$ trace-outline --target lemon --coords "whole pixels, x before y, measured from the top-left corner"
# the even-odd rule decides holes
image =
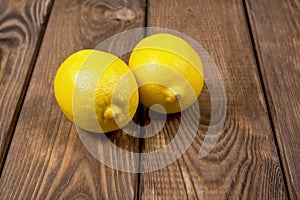
[[[54,84],[54,91],[57,102],[64,114],[79,127],[88,131],[105,133],[116,130],[121,128],[130,122],[136,111],[139,99],[137,85],[134,75],[126,64],[122,60],[111,54],[95,50],[81,50],[68,57],[60,66],[55,77]]]
[[[147,107],[159,112],[175,113],[184,110],[193,104],[199,96],[204,84],[202,61],[196,51],[184,40],[179,37],[169,34],[162,33],[149,36],[140,41],[133,50],[129,62],[129,66],[133,71],[139,86],[140,101]],[[161,107],[155,107],[156,104],[160,104],[166,110],[158,109]]]

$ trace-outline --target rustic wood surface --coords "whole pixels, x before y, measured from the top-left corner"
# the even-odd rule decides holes
[[[194,38],[207,49],[218,65],[225,85],[227,97],[227,115],[224,130],[218,142],[212,152],[205,159],[199,159],[199,150],[206,132],[207,124],[200,121],[199,131],[194,142],[187,152],[175,162],[167,167],[151,173],[141,174],[140,189],[140,196],[144,199],[160,198],[165,199],[174,199],[178,198],[199,199],[287,199],[287,194],[270,124],[257,70],[250,40],[242,2],[238,0],[218,1],[195,0],[177,1],[170,1],[148,0],[147,26],[157,26],[170,28],[184,33]],[[143,152],[153,151],[162,148],[172,140],[179,125],[180,116],[171,115],[165,126],[159,134],[143,141]],[[209,96],[207,95],[198,99],[204,103],[209,101]],[[141,160],[142,165],[152,165],[146,160]]]
[[[299,99],[300,35],[300,4],[299,0],[190,0],[180,1],[164,0],[48,0],[44,1],[28,0],[16,1],[0,0],[0,170],[0,199],[252,199],[300,199],[299,155],[300,145],[298,133],[300,129]],[[55,100],[53,90],[53,82],[56,71],[63,60],[71,54],[81,49],[92,48],[110,36],[125,30],[145,26],[155,26],[169,28],[186,34],[201,44],[215,60],[224,82],[227,98],[227,115],[223,131],[216,145],[207,157],[199,159],[199,150],[206,135],[211,116],[211,97],[206,84],[199,98],[201,117],[197,135],[190,148],[177,161],[166,167],[157,171],[139,174],[121,172],[106,166],[94,158],[84,146],[78,136],[76,128],[62,113]],[[106,134],[112,143],[128,151],[148,153],[160,149],[170,143],[176,135],[182,114],[173,114],[168,116],[165,126],[153,137],[141,139],[130,136],[120,131]],[[145,125],[151,123],[146,109],[141,106],[136,115],[135,121]],[[155,167],[153,162],[141,159],[140,168]],[[192,119],[187,123],[193,123],[194,118],[189,109],[184,112]],[[113,159],[114,151],[105,152],[108,158]],[[153,129],[148,128],[138,134],[152,133]],[[153,120],[161,121],[161,116],[156,114]],[[122,59],[128,60],[128,53]],[[115,162],[125,163],[122,159]]]
[[[11,139],[18,117],[22,104],[28,83],[31,75],[33,63],[34,63],[39,49],[40,43],[43,33],[50,11],[52,0],[38,1],[39,0],[19,1],[12,1],[0,0],[0,128],[0,171],[1,171],[10,143]]]
[[[300,106],[299,102],[300,96],[300,0],[277,1],[265,0],[267,1],[247,0],[247,7],[256,49],[260,66],[264,85],[272,120],[277,138],[279,151],[281,156],[289,190],[292,199],[300,199],[300,170],[299,166],[300,160]]]
[[[54,4],[53,8],[33,73],[25,100],[13,138],[7,159],[0,180],[0,199],[131,199],[135,198],[138,176],[137,174],[122,173],[105,166],[90,155],[81,142],[76,132],[76,128],[60,111],[53,94],[53,80],[59,66],[66,57],[79,49],[92,48],[106,38],[119,32],[139,26],[144,26],[144,2],[135,0],[125,1],[112,1],[108,0],[102,1],[93,0],[81,1],[57,0]],[[111,141],[129,151],[138,151],[139,140],[125,135],[120,132],[109,134]]]

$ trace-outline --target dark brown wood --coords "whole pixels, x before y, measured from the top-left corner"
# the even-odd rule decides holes
[[[40,45],[40,40],[43,35],[43,31],[52,4],[52,0],[39,1],[37,0],[13,1],[1,0],[0,3],[0,128],[0,171],[1,171],[9,146],[13,132],[14,127],[15,127],[28,82],[31,74],[34,61]]]
[[[136,194],[138,175],[120,172],[104,165],[97,160],[86,150],[78,136],[74,125],[63,115],[56,102],[53,91],[53,81],[57,70],[62,61],[75,51],[86,48],[93,48],[100,42],[108,37],[124,30],[144,25],[144,2],[136,0],[125,1],[121,0],[112,1],[108,0],[99,1],[95,0],[57,0],[54,4],[32,77],[7,158],[0,181],[0,199],[9,199],[13,198],[28,199],[133,199]],[[112,142],[129,151],[138,151],[139,145],[139,139],[128,136],[119,131],[108,135]],[[109,156],[114,152],[107,152]]]
[[[223,132],[218,142],[209,155],[203,159],[199,159],[199,151],[207,130],[210,109],[206,108],[210,101],[208,92],[204,90],[199,100],[203,108],[203,118],[200,122],[198,133],[193,143],[186,153],[175,162],[167,167],[154,172],[142,174],[140,181],[140,196],[144,199],[259,199],[287,199],[286,187],[283,180],[283,176],[268,116],[250,39],[242,1],[238,0],[202,0],[170,1],[148,0],[148,25],[170,28],[184,33],[192,37],[206,48],[218,66],[225,85],[227,97],[227,116]],[[161,148],[170,142],[175,135],[179,123],[180,115],[170,115],[165,126],[158,135],[144,140],[142,152],[150,152]],[[152,165],[152,163],[142,159],[142,165]]]
[[[279,151],[283,165],[291,198],[294,199],[300,199],[300,170],[299,166],[300,160],[300,137],[299,133],[300,127],[300,107],[299,103],[300,95],[300,27],[300,0],[274,1],[268,0],[264,1],[252,0],[247,0],[246,4],[254,39],[261,71],[271,115],[279,148]]]

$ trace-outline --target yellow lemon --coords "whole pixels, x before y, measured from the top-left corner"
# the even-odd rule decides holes
[[[122,60],[111,54],[95,50],[81,50],[68,57],[61,65],[57,72],[54,82],[54,90],[56,99],[58,104],[65,115],[80,128],[90,131],[103,133],[113,131],[123,127],[130,122],[136,111],[138,104],[138,90],[136,81],[134,76],[127,65]]]
[[[202,63],[200,58],[196,51],[184,40],[174,35],[162,33],[149,36],[140,41],[134,48],[130,57],[129,66],[132,69],[138,83],[139,87],[140,100],[145,106],[150,107],[156,104],[162,105],[167,113],[174,113],[182,111],[193,104],[197,99],[203,87],[204,81]],[[157,107],[153,107],[154,110],[158,112],[165,112]]]

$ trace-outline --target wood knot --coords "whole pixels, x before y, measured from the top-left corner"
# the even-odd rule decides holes
[[[117,20],[124,21],[129,21],[135,18],[135,13],[131,10],[127,8],[123,8],[119,10],[118,10],[113,13],[113,18]]]

